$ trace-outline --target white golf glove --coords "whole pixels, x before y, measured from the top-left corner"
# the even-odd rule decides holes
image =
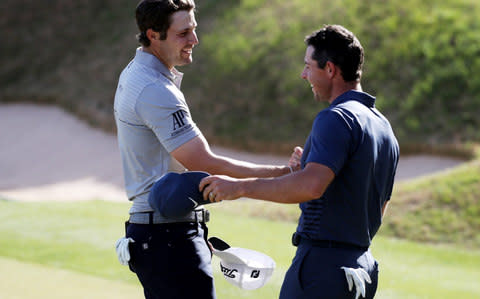
[[[371,281],[370,277],[366,271],[361,268],[357,268],[357,269],[345,267],[340,268],[344,270],[348,285],[349,291],[353,291],[352,290],[353,285],[355,285],[356,294],[355,299],[358,299],[360,296],[365,297],[366,293],[365,280],[367,283],[371,283]]]
[[[128,265],[129,259],[130,261],[129,243],[134,243],[135,241],[131,238],[127,238],[123,237],[116,241],[115,246],[116,251],[119,262],[123,265]]]

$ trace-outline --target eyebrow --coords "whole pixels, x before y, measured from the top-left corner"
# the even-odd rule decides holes
[[[189,26],[182,29],[178,30],[178,32],[190,31],[196,29],[197,27],[197,23],[194,23],[193,26]]]

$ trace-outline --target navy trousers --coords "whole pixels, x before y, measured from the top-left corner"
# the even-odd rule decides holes
[[[352,248],[325,248],[303,243],[298,246],[296,254],[289,269],[286,274],[280,293],[280,299],[340,299],[355,298],[355,287],[349,292],[347,282],[342,266],[354,268],[363,268],[370,276],[372,283],[366,285],[366,298],[373,298],[376,292],[378,280],[378,264],[371,254],[369,250],[365,250]]]
[[[130,249],[131,259],[129,263],[130,270],[136,274],[144,289],[145,298],[150,299],[181,299],[187,298],[204,299],[215,299],[216,295],[214,285],[214,281],[211,264],[211,252],[206,242],[208,230],[205,224],[199,223],[143,224],[127,224],[125,236],[133,238],[136,243],[130,243]]]

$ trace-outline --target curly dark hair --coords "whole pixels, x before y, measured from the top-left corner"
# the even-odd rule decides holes
[[[305,38],[305,43],[309,46],[313,46],[314,50],[312,55],[312,59],[316,60],[319,68],[324,68],[328,60],[339,67],[341,71],[343,79],[347,82],[359,80],[361,78],[364,59],[364,51],[362,46],[359,41],[352,32],[340,25],[327,25],[315,32]]]
[[[189,11],[195,8],[194,0],[141,0],[136,7],[136,20],[138,28],[140,32],[137,36],[137,39],[139,43],[146,47],[150,46],[150,41],[145,32],[150,29],[160,33],[160,39],[165,40],[167,37],[167,31],[171,24],[171,15],[178,11],[185,10]]]

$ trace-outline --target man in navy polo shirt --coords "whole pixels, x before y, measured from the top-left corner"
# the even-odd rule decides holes
[[[213,193],[215,200],[229,200],[245,197],[283,203],[300,203],[301,212],[297,229],[291,241],[299,248],[287,273],[279,297],[284,299],[313,298],[373,298],[376,292],[378,277],[378,265],[368,249],[380,226],[387,203],[391,196],[399,154],[399,146],[388,120],[375,108],[375,98],[363,91],[360,82],[364,56],[363,49],[359,41],[350,31],[339,25],[328,25],[308,36],[305,41],[307,46],[302,77],[310,83],[316,101],[330,103],[329,107],[319,112],[313,123],[312,130],[303,149],[297,148],[290,161],[291,166],[301,166],[295,173],[275,178],[258,178],[236,179],[223,176],[211,176],[203,179],[199,187],[207,195]]]

